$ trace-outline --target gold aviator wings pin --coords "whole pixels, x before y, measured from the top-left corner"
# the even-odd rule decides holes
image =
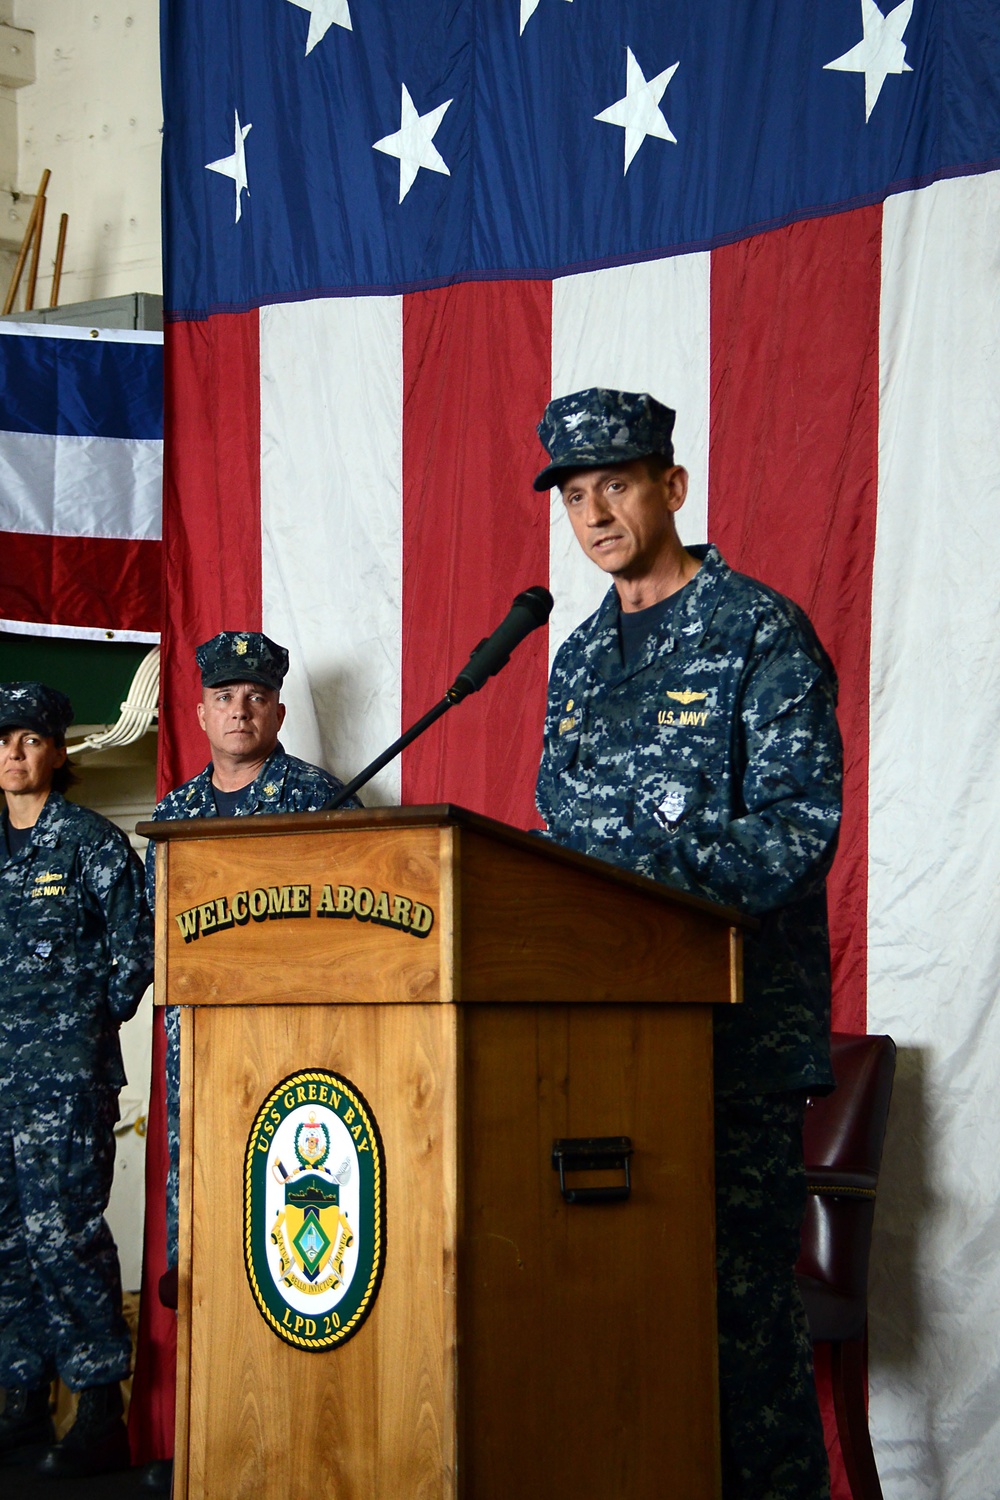
[[[682,691],[667,691],[666,696],[671,699],[685,705],[698,701],[706,700],[708,696],[706,692],[697,692],[686,689]]]

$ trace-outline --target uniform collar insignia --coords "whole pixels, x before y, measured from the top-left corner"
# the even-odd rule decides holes
[[[598,611],[585,650],[592,671],[605,681],[616,684],[626,680],[645,667],[654,659],[671,654],[676,648],[678,635],[683,636],[686,645],[696,646],[706,632],[719,601],[721,585],[731,571],[713,545],[689,549],[703,562],[674,622],[674,629],[657,642],[655,637],[648,639],[639,657],[627,669],[622,667],[618,629],[618,599],[613,585],[606,595]]]
[[[702,565],[684,602],[677,624],[678,631],[694,645],[705,635],[719,601],[720,587],[731,571],[713,544],[703,547],[691,547],[691,551],[702,560]]]
[[[53,791],[48,797],[36,822],[31,830],[29,846],[52,848],[58,847],[60,841],[59,834],[59,825],[64,819],[65,802],[61,794]]]

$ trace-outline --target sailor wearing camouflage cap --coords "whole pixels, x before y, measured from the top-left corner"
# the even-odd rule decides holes
[[[288,671],[289,659],[287,650],[259,632],[244,632],[222,631],[196,649],[196,659],[200,672],[203,687],[208,688],[231,682],[248,682],[279,690]]]
[[[676,592],[694,577],[701,560],[682,546],[673,519],[687,498],[688,472],[674,462],[672,435],[675,413],[650,395],[603,388],[590,388],[550,401],[537,430],[551,460],[533,482],[539,492],[557,484],[576,538],[589,558],[615,579],[620,609],[626,614],[642,610]]]
[[[277,750],[278,734],[286,712],[278,697],[288,668],[288,652],[261,633],[224,631],[196,648],[196,659],[201,675],[203,693],[196,709],[200,727],[206,732],[213,755],[211,782],[216,812],[233,816],[250,795],[249,789],[268,758]]]
[[[824,881],[835,850],[840,817],[841,767],[834,670],[805,615],[793,602],[728,567],[714,547],[682,545],[675,523],[687,493],[687,472],[673,461],[673,411],[649,394],[594,387],[552,400],[537,429],[551,460],[534,481],[538,491],[555,484],[583,552],[613,581],[603,603],[559,648],[552,669],[536,802],[552,836],[562,844],[758,916],[761,930],[744,935],[744,1004],[715,1012],[717,1282],[723,1495],[728,1500],[767,1494],[771,1500],[819,1500],[830,1492],[826,1456],[811,1370],[811,1351],[794,1276],[805,1187],[800,1155],[804,1091],[830,1088],[829,1041],[830,966]]]
[[[319,811],[342,789],[342,782],[326,770],[286,753],[278,739],[286,711],[279,694],[289,668],[289,652],[260,631],[226,629],[197,647],[195,655],[203,689],[194,709],[212,754],[206,769],[167,795],[155,808],[155,820]],[[169,1173],[167,1188],[168,1265],[176,1266],[179,1144],[179,1011],[173,1006],[166,1010]],[[147,850],[146,887],[150,908],[155,907],[155,854],[152,842]],[[344,806],[361,807],[356,798]]]
[[[7,1392],[0,1424],[0,1464],[25,1461],[55,1439],[49,1411],[49,1385],[56,1373],[81,1393],[76,1421],[63,1440],[43,1454],[39,1467],[50,1476],[74,1477],[127,1467],[130,1459],[119,1382],[130,1372],[130,1338],[122,1313],[117,1247],[103,1218],[113,1178],[118,1091],[125,1082],[117,1029],[133,1015],[152,974],[152,924],[143,895],[141,865],[120,830],[94,812],[63,799],[69,780],[64,737],[74,712],[66,695],[40,682],[0,683],[0,784],[5,804],[0,820],[0,1384]]]
[[[13,681],[0,684],[0,729],[23,728],[62,741],[66,730],[74,717],[73,705],[65,694],[42,683]]]
[[[540,492],[560,483],[560,476],[568,471],[624,462],[658,453],[666,463],[673,463],[672,436],[676,413],[650,395],[602,388],[591,388],[550,401],[537,430],[551,461],[534,479],[534,488]]]

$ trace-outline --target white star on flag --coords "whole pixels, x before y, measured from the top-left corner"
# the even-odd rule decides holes
[[[306,57],[324,37],[332,25],[337,25],[349,30],[353,29],[347,0],[289,0],[300,8],[310,12],[310,22],[305,53]]]
[[[374,149],[398,158],[400,163],[399,204],[409,191],[421,167],[450,176],[450,171],[433,142],[433,138],[446,112],[453,100],[449,100],[422,116],[417,112],[404,82],[401,91],[401,123],[399,131],[372,144]]]
[[[540,0],[520,0],[520,29],[519,34],[523,35],[526,24],[536,11]],[[572,4],[572,0],[568,1]]]
[[[863,32],[863,40],[836,59],[824,65],[824,69],[864,73],[865,82],[866,124],[871,115],[887,76],[914,70],[906,61],[903,35],[912,13],[913,0],[904,0],[884,17],[873,0],[861,0]]]
[[[626,95],[593,118],[598,121],[623,127],[625,131],[624,175],[648,134],[677,144],[660,108],[660,102],[668,84],[679,66],[678,61],[651,80],[646,79],[630,48],[626,46],[627,60]]]
[[[240,221],[242,211],[241,192],[246,191],[249,197],[249,190],[246,166],[245,139],[252,127],[252,123],[241,127],[238,111],[234,111],[235,122],[234,151],[232,155],[206,164],[206,170],[211,170],[232,179],[235,185],[236,200],[235,223]]]

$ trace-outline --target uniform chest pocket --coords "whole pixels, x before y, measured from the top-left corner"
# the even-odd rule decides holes
[[[632,812],[631,825],[640,845],[656,848],[665,836],[684,834],[718,836],[726,822],[725,799],[716,783],[703,772],[693,768],[686,774],[652,776],[637,788]]]
[[[34,883],[27,886],[21,909],[21,929],[22,939],[28,952],[43,959],[71,945],[77,924],[77,902],[75,890],[64,883]]]
[[[47,872],[29,874],[24,886],[25,905],[33,911],[51,911],[56,913],[76,910],[77,886],[71,876]]]
[[[556,731],[548,736],[546,748],[546,757],[550,771],[554,774],[560,774],[574,765],[579,755],[580,741],[578,732],[566,731],[560,734],[557,727]]]
[[[680,734],[713,738],[723,729],[725,717],[706,695],[681,692],[663,698],[652,715],[654,728]]]
[[[667,704],[656,709],[646,730],[651,748],[655,747],[654,757],[664,763],[702,768],[711,774],[720,774],[728,759],[729,747],[729,727],[723,714],[704,703],[695,702],[688,705]]]
[[[25,946],[28,965],[35,970],[58,969],[73,952],[73,945],[70,933],[64,928],[52,927],[42,924],[31,928],[25,935]]]

